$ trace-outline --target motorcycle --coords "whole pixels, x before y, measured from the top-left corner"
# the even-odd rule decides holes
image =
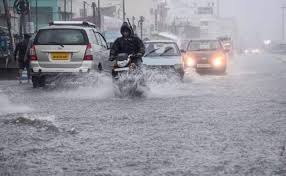
[[[112,74],[115,87],[115,94],[120,96],[121,97],[125,97],[129,96],[134,97],[140,97],[144,95],[145,89],[146,88],[144,76],[142,69],[133,62],[133,59],[137,59],[135,55],[129,55],[125,53],[120,53],[115,59],[115,64],[113,65]]]

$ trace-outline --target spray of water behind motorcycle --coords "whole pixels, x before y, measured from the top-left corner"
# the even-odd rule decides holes
[[[116,57],[116,61],[113,67],[112,73],[114,82],[114,85],[115,95],[121,97],[143,97],[146,90],[146,86],[143,72],[140,67],[136,66],[136,64],[132,60],[134,56],[123,53],[121,54],[120,54]]]

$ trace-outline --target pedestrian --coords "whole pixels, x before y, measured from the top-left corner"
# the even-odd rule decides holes
[[[25,69],[27,70],[28,82],[30,82],[30,66],[29,51],[29,47],[30,37],[32,37],[28,34],[24,34],[24,39],[17,44],[16,47],[14,54],[14,58],[17,63],[18,63],[19,71],[19,82],[22,83],[21,78],[22,78],[22,74]]]

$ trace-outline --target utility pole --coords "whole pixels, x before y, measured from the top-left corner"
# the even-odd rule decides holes
[[[123,22],[127,21],[126,20],[126,13],[125,4],[125,0],[123,0],[122,4],[123,3],[122,7],[123,5]]]
[[[158,31],[158,9],[155,9],[155,31]]]
[[[67,21],[67,4],[66,0],[64,0],[64,21]]]
[[[285,39],[285,12],[286,6],[283,6],[282,9],[282,41],[286,40]]]
[[[84,1],[83,2],[83,6],[84,10],[83,8],[84,11],[83,14],[84,12],[83,17],[86,17],[86,3],[88,2]]]
[[[38,31],[38,0],[34,1],[36,2],[36,31]]]
[[[92,2],[92,6],[93,16],[93,23],[96,24],[96,3],[94,2]]]
[[[220,17],[220,0],[217,0],[217,16]]]
[[[71,6],[71,21],[73,17],[73,0],[70,0],[71,4],[70,2]]]
[[[145,19],[143,16],[140,16],[140,20],[138,21],[140,25],[141,37],[142,40],[143,38],[143,23]]]
[[[134,31],[136,31],[136,27],[135,23],[136,17],[134,15],[132,18],[132,26]]]
[[[101,24],[101,7],[100,0],[98,0],[98,21],[99,27],[98,25],[100,32],[102,27]]]

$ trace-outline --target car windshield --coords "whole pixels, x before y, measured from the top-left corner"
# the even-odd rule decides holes
[[[36,37],[35,42],[35,44],[40,45],[86,45],[88,42],[85,32],[83,30],[75,29],[46,29],[44,30],[40,30]]]
[[[210,41],[207,40],[203,41],[192,41],[190,42],[188,47],[188,51],[195,51],[210,50],[216,50],[220,48],[220,44],[219,41],[213,40],[214,41],[208,40]]]
[[[180,56],[180,52],[178,48],[177,44],[173,43],[155,42],[147,42],[149,43],[145,43],[146,52],[145,56],[151,57],[166,56]]]

